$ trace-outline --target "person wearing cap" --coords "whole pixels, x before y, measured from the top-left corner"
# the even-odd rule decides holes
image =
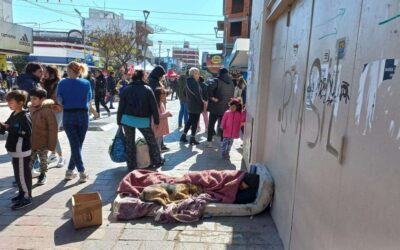
[[[210,113],[209,119],[207,141],[208,147],[212,147],[212,139],[215,134],[215,125],[218,120],[218,135],[221,135],[221,141],[223,137],[219,128],[220,128],[222,118],[230,102],[234,95],[235,87],[231,77],[227,69],[223,68],[219,70],[219,75],[217,79],[211,83],[208,87],[208,93],[209,97],[208,104],[208,109]]]

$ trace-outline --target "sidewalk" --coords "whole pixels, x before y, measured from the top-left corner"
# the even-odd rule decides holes
[[[46,185],[33,188],[33,194],[34,198],[33,205],[20,211],[11,211],[10,197],[14,195],[16,189],[12,187],[13,176],[11,164],[4,148],[5,141],[4,137],[0,137],[0,249],[132,249],[283,249],[282,244],[268,211],[254,217],[217,217],[205,219],[199,223],[163,225],[154,224],[150,218],[123,222],[115,221],[111,216],[111,204],[116,195],[116,189],[120,180],[127,172],[126,164],[116,164],[109,159],[108,148],[116,130],[115,121],[115,109],[113,116],[91,122],[90,129],[87,135],[83,151],[83,156],[86,168],[90,175],[90,179],[87,183],[78,185],[75,180],[68,182],[63,181],[65,169],[51,168],[48,173],[48,181]],[[171,150],[164,154],[167,163],[159,170],[171,175],[178,176],[189,171],[197,171],[207,169],[241,169],[242,165],[240,151],[240,142],[235,142],[232,150],[230,162],[224,161],[218,152],[218,142],[213,149],[206,148],[204,143],[194,148],[179,143],[180,133],[177,129],[177,113],[179,106],[179,101],[168,102],[167,107],[174,115],[170,120],[170,128],[173,133],[166,138],[166,144]],[[78,192],[90,192],[100,191],[103,201],[103,225],[97,228],[82,229],[77,231],[72,227],[70,207],[72,195]],[[69,146],[65,135],[62,131],[59,135],[66,158],[69,158]],[[1,102],[0,107],[0,121],[4,120],[9,116],[8,108]],[[199,141],[206,140],[203,133]]]

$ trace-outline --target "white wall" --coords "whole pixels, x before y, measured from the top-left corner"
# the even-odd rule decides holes
[[[253,141],[254,161],[262,162],[269,166],[276,182],[276,192],[271,212],[286,249],[400,249],[400,239],[397,235],[400,230],[400,163],[400,116],[398,112],[400,105],[400,69],[399,28],[400,18],[394,18],[400,11],[400,0],[335,0],[298,0],[272,23],[263,22],[263,39],[255,41],[254,49],[264,47],[261,58],[255,60],[255,71],[266,73],[249,86],[249,114],[255,116]],[[266,7],[264,1],[253,1],[253,12]],[[264,43],[266,37],[272,37],[271,45]],[[258,37],[253,27],[251,37]],[[265,48],[273,47],[271,54]],[[252,18],[259,21],[260,15]],[[394,65],[398,66],[393,74]]]
[[[7,22],[8,22],[12,23],[13,21],[12,4],[12,0],[1,0],[0,3],[0,20]]]

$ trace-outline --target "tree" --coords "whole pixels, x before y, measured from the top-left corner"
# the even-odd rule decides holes
[[[93,32],[89,34],[89,38],[93,46],[98,48],[100,51],[100,55],[104,57],[105,63],[105,68],[108,68],[108,66],[112,65],[118,68],[124,67],[127,71],[127,65],[130,60],[136,58],[137,54],[137,49],[136,49],[138,41],[141,41],[142,34],[138,32],[134,33],[133,31],[133,27],[128,27],[123,31],[117,20],[115,21],[109,24],[106,30],[98,29]]]
[[[28,62],[28,57],[26,56],[13,56],[12,58],[11,56],[11,61],[13,64],[16,71],[20,74],[23,72]]]

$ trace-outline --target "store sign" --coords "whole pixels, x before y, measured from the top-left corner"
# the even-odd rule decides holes
[[[33,44],[32,37],[33,30],[30,28],[15,24],[6,22],[0,21],[0,49],[10,51],[10,53],[23,53],[28,54],[33,53]]]
[[[222,67],[223,69],[223,58],[222,54],[208,54],[206,60],[206,68],[209,73],[214,74],[218,73],[218,72]]]

